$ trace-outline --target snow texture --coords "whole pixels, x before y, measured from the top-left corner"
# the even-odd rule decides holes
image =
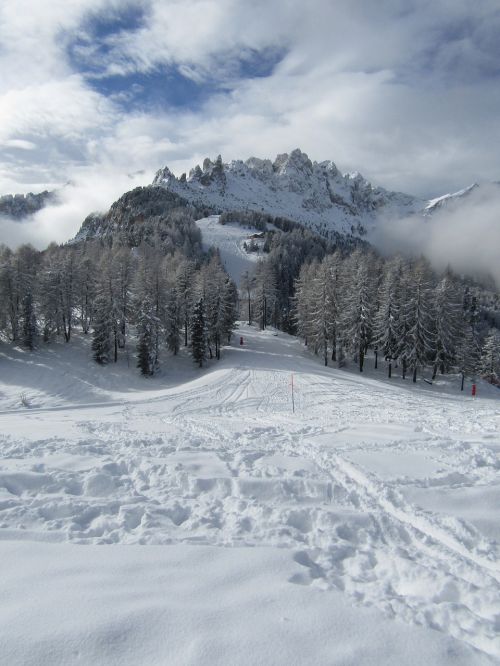
[[[256,664],[486,664],[500,661],[500,574],[498,536],[498,502],[500,483],[500,392],[481,383],[477,400],[459,392],[457,377],[432,386],[382,379],[383,369],[363,374],[323,367],[295,338],[270,330],[260,332],[241,323],[234,345],[224,350],[222,361],[198,372],[187,355],[173,360],[157,380],[143,380],[124,362],[101,369],[89,364],[88,343],[77,336],[71,350],[60,345],[34,355],[1,345],[0,420],[0,596],[0,653],[8,664]],[[291,372],[294,377],[295,412],[291,400]]]

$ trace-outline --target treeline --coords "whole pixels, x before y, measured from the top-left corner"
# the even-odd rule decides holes
[[[366,353],[372,349],[377,367],[379,356],[386,360],[389,378],[395,364],[401,365],[403,378],[410,373],[415,382],[419,372],[430,367],[433,380],[439,372],[459,371],[465,377],[475,378],[480,375],[496,384],[500,376],[500,335],[480,309],[476,294],[448,269],[443,275],[436,274],[425,259],[407,260],[400,257],[384,260],[373,252],[360,247],[349,253],[340,250],[317,257],[308,256],[296,273],[293,298],[290,294],[289,279],[297,266],[285,256],[285,261],[275,263],[272,258],[259,264],[254,275],[244,275],[241,287],[247,298],[249,320],[255,319],[263,329],[269,324],[288,329],[304,338],[309,348],[323,357],[326,366],[330,361],[342,365],[346,358],[352,358],[363,372]],[[282,273],[287,265],[291,275]]]
[[[138,367],[143,375],[152,375],[158,370],[160,351],[165,348],[175,355],[182,345],[190,347],[194,360],[201,366],[207,357],[220,357],[220,347],[228,340],[235,325],[237,294],[236,288],[223,268],[216,252],[210,258],[198,255],[193,246],[187,257],[184,252],[189,245],[188,237],[180,238],[178,248],[168,241],[170,252],[166,254],[163,243],[142,243],[137,247],[100,240],[87,241],[65,246],[50,245],[43,253],[26,244],[15,251],[0,246],[0,335],[31,350],[60,337],[69,343],[75,330],[91,335],[93,359],[100,364],[115,362],[131,337],[134,342]]]

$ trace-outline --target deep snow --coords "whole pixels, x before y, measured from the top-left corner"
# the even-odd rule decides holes
[[[162,377],[144,381],[126,361],[101,369],[90,364],[87,341],[77,337],[74,344],[32,355],[0,345],[0,548],[2,567],[0,578],[0,652],[8,664],[228,664],[480,664],[500,661],[500,572],[498,546],[498,500],[500,493],[500,392],[482,385],[476,401],[458,392],[454,382],[433,386],[383,379],[383,369],[365,374],[323,367],[295,338],[272,331],[261,332],[242,324],[233,346],[224,350],[223,359],[199,373],[187,356],[166,363]],[[295,414],[291,402],[291,373],[295,388]]]

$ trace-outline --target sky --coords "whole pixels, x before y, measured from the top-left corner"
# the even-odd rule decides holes
[[[1,0],[0,11],[0,194],[52,189],[69,182],[57,213],[39,217],[43,238],[63,240],[90,210],[107,208],[124,190],[150,182],[156,170],[167,164],[177,175],[208,157],[222,155],[224,160],[269,157],[299,147],[316,161],[331,159],[344,171],[359,171],[376,185],[429,198],[462,188],[474,182],[500,181],[500,4],[495,0],[304,0],[49,0]]]

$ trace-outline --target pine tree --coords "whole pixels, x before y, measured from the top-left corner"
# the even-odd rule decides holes
[[[304,339],[306,346],[313,341],[314,335],[312,311],[313,304],[312,293],[312,289],[317,271],[317,261],[309,264],[303,264],[295,284],[295,295],[294,299],[297,334]]]
[[[180,315],[183,321],[184,333],[184,346],[188,346],[188,335],[190,327],[190,313],[192,309],[195,267],[191,261],[185,260],[180,265],[176,278],[176,290],[179,298],[180,310]]]
[[[138,305],[138,311],[136,320],[137,334],[137,367],[140,369],[143,376],[153,376],[159,367],[158,358],[157,332],[159,324],[156,314],[155,304],[148,293],[144,293]]]
[[[96,299],[95,303],[93,325],[93,330],[91,347],[94,359],[98,364],[103,365],[107,364],[110,360],[111,344],[110,340],[112,328],[112,324],[109,313],[109,301],[104,294],[100,294]]]
[[[346,267],[346,272],[344,276],[344,298],[342,318],[344,330],[343,335],[345,344],[347,348],[359,362],[359,371],[363,372],[364,358],[372,338],[373,318],[375,302],[375,288],[372,272],[371,257],[357,249],[348,260]]]
[[[24,297],[22,320],[22,339],[23,345],[31,351],[35,348],[38,337],[38,326],[34,306],[33,295],[29,293]]]
[[[165,312],[165,319],[164,323],[165,337],[168,349],[175,355],[179,353],[181,330],[182,332],[182,316],[181,303],[178,296],[176,288],[172,287],[169,291]]]
[[[483,347],[480,360],[480,372],[482,376],[492,383],[498,383],[500,376],[500,336],[499,332],[495,330],[490,333],[486,338]]]
[[[374,331],[375,343],[388,363],[388,378],[392,376],[392,362],[398,358],[402,333],[401,310],[403,306],[401,299],[402,261],[398,258],[386,264],[384,276],[380,292],[380,306],[375,318]]]
[[[255,277],[255,298],[254,300],[256,317],[259,322],[262,331],[270,324],[277,325],[277,319],[278,293],[275,274],[272,264],[268,261],[260,261],[257,266]]]
[[[409,327],[407,332],[404,356],[413,371],[413,382],[416,382],[418,369],[426,365],[434,348],[435,336],[433,330],[432,292],[431,272],[426,262],[420,261],[415,267],[411,275],[411,293],[405,307],[407,314]]]
[[[207,344],[207,339],[203,298],[201,297],[196,303],[193,310],[191,320],[191,339],[192,355],[194,360],[199,366],[201,368],[206,358]]]
[[[457,348],[462,327],[460,318],[462,307],[462,298],[453,279],[452,273],[448,269],[434,290],[435,336],[435,347],[433,380],[436,376],[438,367],[442,375],[448,371],[456,360]]]
[[[481,363],[481,351],[477,335],[474,326],[467,322],[465,332],[460,343],[457,356],[459,368],[462,376],[461,388],[462,392],[464,388],[465,377],[474,381],[480,371]]]
[[[241,288],[242,292],[246,295],[248,306],[248,324],[251,325],[252,323],[252,299],[253,293],[255,286],[255,276],[250,274],[249,271],[245,271],[241,279]]]
[[[328,366],[328,346],[331,341],[333,349],[336,344],[336,337],[335,337],[337,313],[337,305],[334,294],[333,285],[332,267],[325,259],[317,268],[312,284],[311,297],[311,310],[310,314],[312,321],[312,328],[315,351],[321,351],[323,357],[324,365]]]

